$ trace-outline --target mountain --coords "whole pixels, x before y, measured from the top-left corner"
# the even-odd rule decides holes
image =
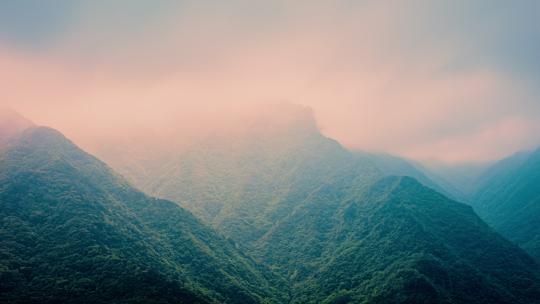
[[[479,214],[500,233],[521,246],[540,262],[540,149],[533,152],[520,152],[500,161],[491,167],[478,179],[475,192],[471,196],[471,203]]]
[[[14,111],[9,109],[4,109],[0,108],[0,147],[6,144],[7,141],[13,136],[17,134],[30,127],[34,126],[33,123]]]
[[[152,198],[135,189],[103,163],[80,149],[55,130],[43,127],[30,127],[10,139],[0,154],[0,303],[283,303],[278,290],[281,281],[271,272],[237,250],[232,242],[225,239],[199,221],[189,212],[169,201]]]
[[[241,132],[230,136],[217,136],[195,143],[186,150],[170,152],[169,156],[155,161],[152,165],[140,163],[126,170],[124,165],[118,166],[112,161],[112,166],[117,168],[140,188],[153,195],[178,202],[206,222],[211,224],[228,237],[232,238],[242,246],[258,238],[272,226],[272,218],[279,218],[281,214],[287,214],[294,205],[294,201],[288,203],[284,201],[289,196],[302,196],[317,188],[321,181],[347,171],[351,163],[360,162],[367,163],[361,167],[377,170],[374,166],[368,165],[368,161],[357,157],[334,141],[324,137],[319,133],[311,114],[303,109],[293,109],[294,113],[280,120],[275,125],[271,118],[254,119],[252,124]],[[110,161],[105,154],[104,159]]]
[[[395,176],[408,176],[415,179],[424,185],[437,191],[449,197],[459,201],[465,200],[465,195],[460,190],[445,179],[436,174],[435,174],[421,164],[412,160],[408,160],[388,154],[375,154],[362,152],[364,156],[370,158],[383,173],[388,176],[394,175]]]
[[[335,178],[353,175],[360,183],[391,175],[412,176],[425,185],[448,195],[453,196],[429,178],[420,170],[404,159],[389,155],[347,150],[334,140],[320,134],[311,109],[290,105],[273,111],[267,110],[240,133],[215,136],[193,144],[184,150],[174,151],[153,160],[142,157],[123,157],[120,161],[117,157],[105,154],[101,156],[144,191],[153,195],[174,201],[193,212],[199,217],[242,245],[257,239],[269,230],[274,220],[294,209],[297,200],[318,189],[320,185]],[[142,155],[133,151],[133,145],[124,148],[126,153],[114,153],[125,155]]]
[[[260,254],[260,259],[289,276],[294,294],[295,303],[540,303],[539,266],[521,250],[491,230],[467,205],[455,202],[407,177],[386,177],[374,183],[366,191],[359,190],[355,182],[347,178],[324,186],[306,200],[300,203],[293,212],[281,221],[256,243],[253,252]]]
[[[295,108],[285,124],[272,125],[272,119],[262,119],[263,123],[246,127],[244,133],[231,136],[216,136],[157,161],[144,169],[146,179],[138,179],[138,186],[152,194],[178,202],[237,243],[246,252],[288,279],[291,303],[539,303],[540,295],[538,264],[521,249],[498,235],[476,216],[471,207],[454,201],[436,191],[441,189],[418,169],[405,161],[394,157],[347,150],[337,142],[320,134],[309,111]],[[412,175],[419,179],[392,176],[392,174]],[[143,166],[138,164],[129,172],[138,176],[135,172]]]
[[[515,174],[519,171],[521,166],[531,157],[533,151],[520,151],[495,163],[488,167],[480,174],[476,177],[472,183],[472,192],[477,192],[481,189],[488,187],[494,182],[506,176]]]
[[[483,162],[459,164],[432,163],[423,163],[419,165],[423,168],[423,172],[430,178],[446,189],[455,189],[459,194],[458,198],[462,201],[468,200],[474,191],[479,179],[493,163],[489,162]],[[450,190],[451,194],[456,192]]]

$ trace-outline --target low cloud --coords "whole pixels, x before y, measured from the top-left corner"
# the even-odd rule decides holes
[[[286,101],[312,107],[322,132],[351,148],[394,153],[417,159],[451,162],[487,161],[540,144],[538,115],[540,111],[534,58],[518,50],[536,48],[536,42],[525,38],[540,35],[537,29],[526,26],[537,16],[531,11],[535,4],[525,1],[513,5],[510,13],[504,1],[453,2],[409,1],[317,2],[282,2],[234,1],[226,4],[166,1],[150,2],[140,1],[111,5],[106,2],[79,1],[60,11],[65,15],[54,14],[54,26],[46,30],[20,29],[17,22],[0,22],[0,63],[1,101],[39,123],[56,127],[77,141],[89,145],[97,138],[121,136],[143,129],[172,136],[190,138],[230,124],[258,105]],[[52,23],[43,16],[41,27]]]

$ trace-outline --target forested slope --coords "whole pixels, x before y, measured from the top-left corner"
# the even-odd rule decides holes
[[[279,280],[263,267],[258,266],[240,252],[229,242],[201,223],[189,213],[172,202],[151,198],[133,188],[101,162],[80,150],[55,130],[41,127],[28,129],[18,136],[12,137],[8,145],[0,153],[0,302],[8,303],[241,303],[282,302],[275,286],[279,286]]]

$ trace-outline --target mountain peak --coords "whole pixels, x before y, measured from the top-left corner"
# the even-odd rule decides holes
[[[2,266],[2,289],[0,303],[19,303],[29,299],[44,299],[46,303],[81,302],[114,303],[140,302],[171,303],[261,303],[267,301],[280,304],[281,293],[272,289],[281,287],[280,278],[265,268],[260,267],[246,257],[229,242],[213,230],[200,223],[193,215],[172,202],[149,197],[129,185],[105,164],[82,150],[57,131],[47,127],[31,127],[13,137],[0,157],[0,218],[10,219],[0,230],[0,242],[3,252],[0,262]],[[64,282],[43,288],[43,282]],[[19,269],[25,269],[25,275],[19,275]]]
[[[0,108],[0,143],[4,142],[11,137],[29,128],[34,126],[34,123],[20,115],[20,114],[10,109]]]

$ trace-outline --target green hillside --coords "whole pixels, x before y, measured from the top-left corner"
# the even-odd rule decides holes
[[[57,132],[47,128],[30,128],[14,138],[0,153],[0,302],[5,303],[245,303],[280,302],[279,293],[273,286],[279,286],[279,281],[270,272],[239,252],[230,241],[225,240],[177,205],[168,201],[151,198],[136,190],[97,159],[83,152]]]
[[[315,125],[302,120],[301,124],[292,124],[286,128],[251,128],[241,136],[213,138],[178,153],[144,172],[152,177],[139,181],[142,188],[155,195],[176,201],[238,243],[242,249],[287,278],[292,303],[537,303],[540,297],[538,265],[523,251],[491,230],[468,206],[449,199],[428,187],[442,190],[425,175],[403,160],[392,157],[349,151],[333,140],[321,135]],[[420,182],[408,177],[387,177],[392,174],[414,175]]]
[[[298,206],[295,211],[277,225],[254,246],[253,252],[259,254],[261,259],[289,277],[296,303],[538,303],[540,298],[539,271],[538,265],[521,250],[494,232],[476,216],[470,207],[453,201],[407,177],[388,177],[377,182],[359,195],[354,183],[345,184],[341,182],[323,187]]]
[[[476,211],[500,233],[521,246],[540,262],[540,150],[530,153],[518,153],[495,164],[480,177],[476,190],[470,200]]]

